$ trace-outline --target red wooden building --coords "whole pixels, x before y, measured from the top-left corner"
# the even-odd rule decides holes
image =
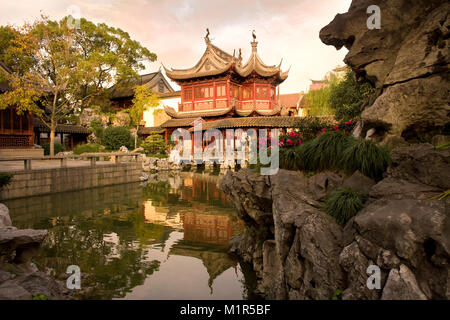
[[[203,129],[250,128],[283,128],[292,127],[293,117],[289,116],[288,110],[284,110],[279,101],[279,86],[288,76],[288,71],[282,72],[281,64],[270,66],[265,64],[258,55],[256,36],[251,43],[252,51],[247,61],[243,62],[240,50],[238,56],[232,55],[213,45],[208,36],[205,37],[206,49],[203,55],[194,67],[187,69],[165,69],[166,75],[181,86],[181,102],[178,107],[178,112],[173,108],[165,107],[165,111],[172,118],[160,126],[166,129],[166,139],[176,128],[192,128],[194,121],[198,119],[204,122]]]

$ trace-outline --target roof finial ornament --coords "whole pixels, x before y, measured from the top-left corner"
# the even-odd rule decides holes
[[[253,30],[252,33],[253,41],[256,41],[256,37],[255,30]]]
[[[209,28],[206,28],[207,34],[206,32],[205,40],[208,45],[210,42],[209,36],[210,34]]]

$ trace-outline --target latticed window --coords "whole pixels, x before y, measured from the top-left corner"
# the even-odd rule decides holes
[[[195,87],[194,92],[195,99],[201,99],[208,98],[212,98],[214,95],[213,88],[214,90],[213,86],[209,86],[211,87]]]
[[[239,99],[239,87],[235,85],[232,85],[230,90],[232,91],[230,93],[232,98]]]
[[[269,98],[268,93],[268,88],[264,86],[257,86],[256,89],[256,98],[259,99],[267,99]]]
[[[247,86],[243,88],[243,100],[252,99],[253,99],[253,87],[249,87]]]
[[[216,96],[218,97],[222,97],[226,96],[226,86],[225,84],[221,84],[216,86]]]
[[[184,88],[184,100],[188,100],[188,101],[192,100],[192,87],[187,87],[189,88]]]

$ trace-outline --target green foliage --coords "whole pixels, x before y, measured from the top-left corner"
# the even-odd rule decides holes
[[[156,132],[152,132],[145,140],[141,147],[143,148],[146,154],[153,154],[151,155],[160,154],[164,154],[166,150],[166,147],[164,139],[160,134]]]
[[[341,81],[336,81],[330,84],[328,101],[330,106],[334,111],[335,118],[339,121],[344,121],[357,118],[361,113],[361,108],[365,100],[371,98],[376,90],[369,84],[365,83],[361,84],[356,82],[355,74],[351,71],[348,71],[345,76]]]
[[[442,149],[444,150],[450,148],[450,141],[447,142],[436,146],[435,149]]]
[[[448,200],[450,196],[450,189],[447,190],[442,193],[435,196],[429,199],[431,200],[436,199],[441,200],[445,200],[445,202],[448,202]],[[0,186],[1,188],[1,184]]]
[[[133,144],[133,140],[131,136],[130,131],[124,127],[107,127],[104,132],[104,144],[108,150],[118,150],[121,146],[125,146],[128,148],[132,148]]]
[[[341,132],[333,131],[335,132],[326,132],[306,143],[300,148],[298,157],[302,159],[303,168],[308,171],[335,170],[340,170],[340,160],[344,151],[354,139],[352,137]]]
[[[342,295],[343,291],[341,289],[337,289],[334,296],[333,295],[332,300],[342,300]]]
[[[336,219],[339,224],[344,225],[363,208],[364,204],[367,199],[367,195],[362,194],[352,189],[348,188],[341,188],[330,193],[325,202],[324,206],[324,210],[330,215]]]
[[[52,300],[52,299],[44,294],[38,293],[33,293],[32,296],[32,300]]]
[[[104,134],[104,129],[101,121],[99,120],[95,120],[90,122],[90,131],[94,133],[97,138],[97,140],[100,144],[103,142]]]
[[[305,142],[316,137],[318,132],[324,128],[331,126],[331,122],[329,117],[306,116],[299,118],[296,122],[295,127],[301,134],[301,139]]]
[[[331,107],[329,102],[330,92],[330,85],[325,85],[324,87],[318,90],[311,90],[307,93],[306,93],[304,97],[305,101],[305,105],[307,112],[307,116],[313,116],[332,115],[334,111]],[[335,80],[331,80],[334,82]]]
[[[83,153],[95,153],[100,152],[101,148],[101,145],[96,143],[88,143],[84,144],[80,144],[74,147],[73,152],[74,154],[79,155]]]
[[[4,173],[0,172],[0,189],[5,186],[6,186],[11,182],[13,175],[8,173]]]
[[[66,147],[60,143],[56,142],[54,144],[54,153],[55,155],[59,153],[59,152],[63,152],[66,151]],[[44,150],[44,155],[49,155],[50,153],[50,143],[44,143],[42,146],[42,147]]]
[[[382,176],[390,162],[390,156],[387,148],[378,146],[371,141],[365,140],[354,140],[351,144],[341,155],[342,168],[350,173],[358,170],[365,175],[378,180],[382,178]]]
[[[301,156],[300,157],[301,151],[301,146],[295,146],[297,147],[289,148],[280,148],[279,151],[279,162],[280,168],[290,170],[301,170],[303,167],[303,162]]]

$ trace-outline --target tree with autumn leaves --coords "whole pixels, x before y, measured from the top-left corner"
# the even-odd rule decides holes
[[[0,110],[13,105],[19,115],[29,111],[40,118],[50,129],[50,155],[54,155],[54,140],[56,124],[66,121],[68,116],[79,113],[86,107],[93,104],[106,104],[108,97],[108,87],[114,82],[117,86],[126,85],[134,77],[138,78],[138,71],[144,69],[143,60],[156,61],[156,55],[130,38],[129,34],[117,28],[110,27],[103,23],[95,24],[83,18],[74,29],[70,16],[54,22],[43,15],[38,21],[18,27],[8,26],[0,28],[0,42],[5,44],[0,50],[0,58],[13,72],[5,76],[12,90],[0,95]]]

